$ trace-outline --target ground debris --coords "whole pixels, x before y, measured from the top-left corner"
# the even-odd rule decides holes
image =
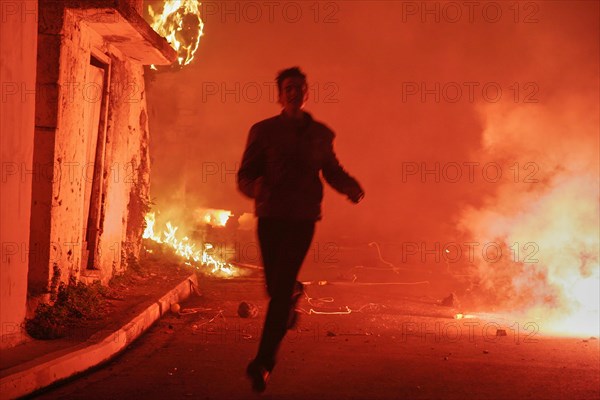
[[[450,293],[450,295],[449,295],[440,301],[440,305],[447,307],[460,307],[460,303],[455,293]]]
[[[253,318],[257,316],[258,314],[258,307],[254,304],[249,302],[243,301],[239,304],[238,309],[238,311],[237,309],[238,315],[242,318]]]

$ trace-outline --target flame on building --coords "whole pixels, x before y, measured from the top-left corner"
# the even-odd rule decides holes
[[[178,53],[178,62],[181,67],[189,64],[194,59],[194,55],[198,48],[201,36],[203,35],[204,24],[200,16],[200,3],[195,0],[166,0],[163,5],[163,9],[160,13],[154,9],[150,4],[148,7],[148,13],[151,20],[150,24],[155,31],[166,39],[170,44]]]

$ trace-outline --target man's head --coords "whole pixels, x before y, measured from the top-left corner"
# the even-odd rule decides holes
[[[279,102],[287,113],[291,115],[297,114],[308,98],[308,88],[306,80],[306,75],[301,71],[299,67],[293,67],[280,71],[277,76],[277,80],[279,96]]]

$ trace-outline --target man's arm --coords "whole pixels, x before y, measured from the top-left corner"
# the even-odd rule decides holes
[[[348,196],[348,197],[352,202],[357,203],[364,197],[364,192],[357,180],[355,179],[346,172],[340,164],[333,149],[333,135],[331,139],[328,143],[325,162],[322,169],[323,176],[328,183],[337,191]]]
[[[245,195],[251,198],[256,198],[256,181],[264,174],[264,150],[261,142],[260,141],[258,129],[254,126],[253,126],[250,131],[240,167],[237,174],[237,182],[239,190]]]

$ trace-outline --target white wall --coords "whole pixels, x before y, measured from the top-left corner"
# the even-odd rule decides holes
[[[6,348],[16,344],[25,338],[20,327],[25,317],[26,307],[29,237],[32,180],[36,177],[31,174],[34,142],[35,89],[37,44],[37,1],[0,2],[0,80],[1,96],[0,100],[1,154],[1,195],[0,205],[1,227],[0,242],[1,246],[0,291],[0,319],[1,329],[0,348]]]

